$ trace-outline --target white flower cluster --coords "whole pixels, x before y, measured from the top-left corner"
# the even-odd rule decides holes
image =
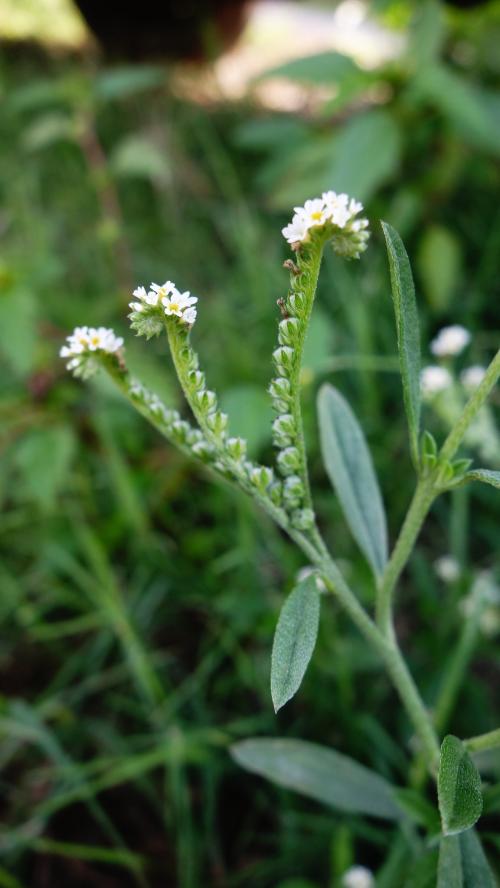
[[[128,303],[132,311],[129,317],[133,326],[140,335],[144,335],[148,338],[161,332],[162,327],[161,320],[161,313],[167,316],[175,316],[189,326],[193,325],[197,316],[196,304],[198,300],[197,297],[191,296],[189,291],[180,292],[172,281],[167,281],[162,285],[152,283],[148,291],[143,285],[133,291],[134,301]]]
[[[66,344],[60,350],[60,357],[70,359],[67,363],[67,368],[77,376],[88,378],[98,369],[98,363],[95,359],[95,353],[116,354],[123,345],[123,338],[117,337],[112,329],[103,327],[96,328],[84,326],[76,327],[71,335],[67,337]]]
[[[338,194],[333,191],[324,192],[321,198],[315,198],[306,201],[303,207],[295,207],[292,221],[281,232],[289,244],[294,245],[307,242],[313,229],[324,228],[331,235],[332,245],[335,251],[346,258],[358,258],[366,248],[369,236],[368,227],[368,220],[364,218],[356,218],[363,208],[362,204],[344,193]]]
[[[464,327],[458,324],[442,328],[432,342],[430,347],[432,354],[438,357],[450,357],[460,354],[469,343],[471,339],[471,333]]]
[[[455,583],[460,577],[461,571],[459,562],[451,555],[444,555],[435,560],[434,564],[434,568],[438,577],[445,583]]]

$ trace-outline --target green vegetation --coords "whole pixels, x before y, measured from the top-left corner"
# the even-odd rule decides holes
[[[389,538],[393,544],[413,490],[384,240],[376,221],[383,217],[401,233],[414,264],[424,363],[434,363],[425,346],[445,324],[460,323],[473,333],[468,350],[447,364],[456,378],[465,366],[485,365],[498,345],[499,167],[498,4],[466,15],[428,2],[409,32],[409,50],[402,61],[368,73],[337,56],[302,63],[284,74],[302,82],[341,84],[337,96],[309,116],[264,112],[251,102],[209,109],[174,98],[164,71],[156,67],[94,67],[91,62],[5,48],[0,61],[0,226],[3,244],[0,265],[0,540],[1,691],[0,738],[2,805],[0,885],[161,885],[269,888],[340,888],[342,874],[355,862],[377,871],[380,888],[433,885],[438,844],[415,866],[427,836],[440,834],[436,794],[401,789],[397,807],[385,787],[423,781],[412,729],[374,655],[333,601],[323,601],[318,640],[299,693],[275,716],[269,686],[272,638],[280,610],[304,561],[269,520],[235,490],[208,482],[203,470],[166,443],[99,377],[84,386],[67,374],[57,352],[75,324],[106,324],[123,336],[130,291],[141,281],[172,279],[204,298],[195,333],[210,379],[256,460],[271,461],[271,407],[266,394],[280,311],[272,309],[289,284],[281,263],[289,254],[279,232],[293,205],[326,187],[350,190],[363,200],[375,234],[361,264],[327,256],[306,346],[301,378],[305,431],[318,521],[358,597],[370,608],[371,572],[352,539],[322,466],[314,403],[319,383],[334,383],[362,419],[385,503],[391,502]],[[483,813],[476,829],[448,836],[439,853],[439,877],[472,886],[472,867],[485,867],[478,834],[493,867],[498,857],[500,759],[480,739],[498,727],[498,490],[473,483],[437,500],[398,588],[395,625],[410,668],[451,749],[482,772]],[[339,792],[345,792],[341,753],[380,775],[368,804],[328,808],[329,787],[322,775],[304,796],[261,780],[241,768],[256,734],[275,746],[283,736],[298,769],[319,744],[331,747]],[[135,340],[127,335],[127,363],[170,406],[184,410],[164,342]],[[496,471],[500,457],[494,422],[497,393],[461,453]],[[459,381],[424,405],[425,425],[443,440],[465,401]],[[379,4],[385,17],[406,16],[410,4]],[[396,822],[401,807],[422,825],[402,832]],[[458,570],[451,576],[434,562],[447,552]],[[292,677],[283,676],[277,699],[287,697]],[[374,803],[387,807],[385,820],[372,818]],[[432,463],[434,441],[429,435],[424,457]],[[467,749],[455,738],[472,736]]]

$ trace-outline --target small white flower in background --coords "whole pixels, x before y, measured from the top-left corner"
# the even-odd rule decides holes
[[[432,342],[430,347],[433,354],[438,357],[443,357],[459,355],[471,340],[471,334],[467,329],[460,325],[453,325],[442,328]]]
[[[90,360],[92,354],[100,351],[109,354],[115,353],[123,346],[123,339],[116,336],[112,329],[103,327],[96,328],[84,326],[75,328],[72,334],[67,337],[66,344],[60,350],[60,357],[70,359],[67,364],[67,368],[76,374],[87,378],[93,374],[98,367],[97,362]]]
[[[143,333],[147,336],[154,335],[161,331],[161,324],[156,313],[149,310],[155,309],[161,306],[166,316],[176,316],[189,326],[195,322],[197,314],[194,306],[198,300],[188,292],[181,293],[172,281],[167,281],[161,285],[152,283],[149,292],[142,286],[137,287],[133,292],[136,301],[128,303],[132,310],[131,321],[139,333]],[[145,318],[136,318],[137,314],[143,314]]]
[[[436,365],[430,365],[422,369],[420,377],[421,389],[424,396],[432,397],[450,387],[453,381],[450,373],[446,368]]]
[[[460,575],[460,566],[457,560],[452,555],[445,555],[435,560],[434,565],[436,573],[440,579],[447,583],[452,583],[459,579]]]
[[[486,372],[486,370],[483,366],[477,365],[473,365],[463,370],[460,376],[460,380],[462,384],[467,390],[471,391],[478,387],[483,380]]]
[[[342,888],[375,888],[375,880],[372,872],[367,867],[357,865],[349,868],[344,874],[342,878]]]
[[[282,234],[290,245],[308,242],[310,230],[320,227],[329,226],[331,231],[332,244],[334,251],[346,258],[359,258],[360,254],[366,249],[366,244],[369,237],[368,226],[368,220],[363,218],[355,219],[363,208],[362,204],[343,193],[339,194],[333,191],[323,192],[322,197],[307,200],[303,207],[296,207],[291,223],[282,229]]]

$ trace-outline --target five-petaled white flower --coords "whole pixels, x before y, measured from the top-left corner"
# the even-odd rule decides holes
[[[355,218],[363,209],[362,204],[344,193],[338,194],[331,190],[323,193],[321,198],[307,199],[303,207],[296,207],[291,223],[282,229],[282,233],[289,244],[293,245],[307,242],[312,229],[329,226],[334,251],[347,258],[357,258],[366,248],[366,244],[369,237],[368,229],[368,220],[363,218]]]
[[[441,329],[437,335],[431,343],[431,351],[435,356],[440,357],[454,356],[462,352],[470,341],[471,337],[470,332],[464,327],[460,325],[451,325]]]
[[[421,389],[424,396],[432,397],[448,388],[452,383],[452,377],[449,371],[444,367],[436,365],[430,365],[422,369],[420,377]]]
[[[190,296],[189,290],[182,293],[175,289],[169,296],[165,296],[161,299],[161,303],[164,309],[164,313],[168,316],[174,315],[182,319],[187,323],[194,323],[190,319],[193,315],[196,320],[196,309],[193,308],[197,301],[197,297]],[[187,318],[185,313],[189,311]]]

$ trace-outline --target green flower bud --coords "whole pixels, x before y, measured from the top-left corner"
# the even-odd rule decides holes
[[[190,383],[194,390],[198,391],[204,389],[205,385],[205,377],[204,373],[198,370],[191,370],[188,375],[189,384]]]
[[[306,298],[304,293],[300,292],[294,292],[289,295],[288,300],[288,308],[291,314],[296,316],[300,318],[306,307]]]
[[[231,457],[237,461],[243,460],[246,454],[247,442],[242,437],[232,437],[226,440],[226,450]]]
[[[300,324],[296,317],[283,319],[279,324],[278,333],[278,338],[281,345],[293,347],[297,341],[300,329]]]
[[[277,463],[281,472],[284,476],[295,474],[300,466],[300,455],[297,448],[288,446],[283,450],[280,453],[277,458]]]
[[[216,411],[209,414],[206,420],[207,425],[215,434],[220,436],[224,431],[227,427],[228,423],[228,415],[225,413],[220,411]]]
[[[288,413],[284,413],[274,420],[272,425],[273,431],[278,434],[294,437],[296,433],[295,421],[292,415]]]
[[[304,496],[304,487],[302,481],[298,475],[292,475],[287,477],[283,487],[283,494],[285,502],[288,508],[294,509],[298,507]]]
[[[292,523],[294,527],[300,530],[308,530],[314,527],[315,519],[314,512],[310,509],[302,509],[294,512],[291,517]]]
[[[172,425],[172,433],[177,440],[181,443],[185,443],[187,439],[188,434],[190,430],[190,427],[188,423],[182,420],[176,420]]]
[[[210,413],[216,409],[217,399],[215,392],[208,390],[201,390],[194,395],[194,401],[203,413]]]
[[[283,490],[281,482],[275,480],[269,487],[267,492],[269,497],[274,504],[275,505],[280,506],[282,502],[282,498]]]
[[[274,474],[272,469],[266,466],[254,466],[250,471],[249,475],[251,483],[262,492],[265,492],[267,488],[274,480]]]
[[[291,385],[289,380],[284,377],[278,377],[272,381],[269,387],[269,391],[272,397],[286,399],[290,398],[291,394]]]
[[[206,463],[210,462],[213,455],[214,451],[207,441],[203,440],[197,442],[191,447],[193,454]]]
[[[273,351],[273,359],[279,374],[286,377],[292,369],[294,357],[294,350],[287,346],[282,346]]]

